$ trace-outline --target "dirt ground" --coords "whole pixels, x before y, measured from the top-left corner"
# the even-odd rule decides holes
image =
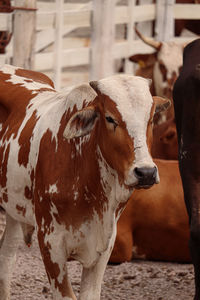
[[[127,263],[123,263],[119,265],[108,265],[105,273],[102,287],[101,300],[143,300],[189,300],[193,299],[194,291],[194,281],[193,266],[190,264],[184,264],[155,262],[138,260]],[[34,242],[30,248],[24,245],[21,245],[18,252],[16,266],[13,275],[11,287],[11,300],[37,300],[52,299],[52,296],[47,278],[41,258],[37,241],[34,237]],[[68,262],[69,274],[75,292],[78,297],[81,271],[81,265],[76,262]],[[0,236],[2,232],[4,222],[0,214]]]

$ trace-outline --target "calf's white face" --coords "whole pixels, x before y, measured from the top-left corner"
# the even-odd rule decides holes
[[[180,72],[180,68],[181,68],[183,63],[182,59],[183,53],[183,49],[184,45],[182,44],[177,43],[173,42],[169,42],[165,43],[163,42],[157,54],[157,59],[155,63],[153,76],[154,76],[155,89],[156,95],[168,97],[172,98],[172,91],[173,85]]]
[[[156,166],[153,162],[147,145],[151,135],[151,125],[155,108],[155,103],[164,104],[169,103],[162,99],[158,99],[154,100],[151,95],[149,89],[149,80],[137,76],[121,75],[115,75],[90,84],[96,91],[98,96],[94,105],[80,111],[73,116],[69,122],[65,130],[65,137],[71,138],[87,134],[93,129],[94,125],[98,123],[98,144],[103,157],[111,168],[117,171],[120,181],[129,187],[139,186],[140,187],[147,187],[159,182],[159,178]],[[80,124],[80,119],[82,123],[93,125],[76,130]],[[79,122],[74,121],[78,118]]]

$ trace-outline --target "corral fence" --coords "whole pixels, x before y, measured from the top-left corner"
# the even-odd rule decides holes
[[[174,25],[175,19],[188,19],[195,20],[200,19],[200,4],[175,4],[175,0],[160,0],[155,3],[150,0],[143,0],[137,1],[137,6],[135,0],[97,0],[80,2],[59,0],[44,1],[30,0],[15,0],[10,3],[17,8],[13,13],[0,13],[0,30],[5,30],[12,31],[13,35],[11,42],[7,48],[6,54],[0,56],[2,62],[12,63],[18,66],[34,69],[45,73],[53,79],[57,88],[73,84],[79,81],[94,80],[110,75],[117,72],[118,64],[122,59],[125,61],[124,72],[129,73],[133,73],[133,64],[127,60],[132,55],[138,53],[148,53],[152,52],[152,48],[144,44],[141,40],[137,39],[134,29],[135,23],[141,32],[148,36],[161,41],[174,40],[182,42],[187,42],[192,38],[174,37]],[[153,22],[155,22],[155,36],[152,37],[152,30]]]

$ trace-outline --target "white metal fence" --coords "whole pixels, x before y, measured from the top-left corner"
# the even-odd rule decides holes
[[[28,24],[23,24],[23,21],[17,21],[16,16],[14,22],[14,35],[18,36],[18,40],[15,38],[13,42],[13,50],[11,44],[8,50],[7,56],[14,56],[13,62],[19,61],[19,65],[27,67],[27,58],[30,65],[30,67],[48,74],[53,78],[58,89],[62,86],[71,84],[73,80],[62,80],[66,78],[67,69],[84,66],[86,77],[79,77],[77,72],[73,74],[78,80],[91,79],[98,79],[116,72],[115,67],[115,60],[126,58],[136,53],[145,53],[152,52],[152,48],[146,45],[135,37],[134,28],[135,23],[139,23],[140,30],[150,35],[151,31],[152,21],[156,22],[156,38],[160,40],[166,40],[173,39],[181,41],[183,40],[177,37],[173,37],[174,23],[174,19],[200,19],[200,4],[175,4],[173,0],[159,0],[156,5],[150,0],[140,0],[140,5],[136,5],[136,0],[126,0],[127,4],[119,5],[118,0],[95,0],[84,3],[69,3],[62,0],[56,0],[53,2],[45,2],[33,0],[15,0],[18,6],[29,6],[33,7],[37,4],[38,12],[23,10],[24,18]],[[28,37],[31,30],[29,26],[36,26],[36,41],[33,46],[34,36],[31,39],[19,37]],[[132,64],[126,59],[125,68],[125,72],[133,72]],[[126,27],[126,37],[122,35],[120,37],[116,34],[122,26]],[[86,36],[74,35],[74,31],[84,31],[88,33]],[[21,49],[27,49],[26,53],[22,51],[16,52],[16,48]],[[36,16],[36,23],[34,23],[34,13]],[[33,66],[31,63],[32,59],[34,62]],[[68,76],[72,76],[72,71]],[[34,52],[30,50],[34,48]],[[18,59],[15,58],[16,54]]]

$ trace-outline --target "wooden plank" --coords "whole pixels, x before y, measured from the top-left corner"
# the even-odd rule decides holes
[[[90,45],[90,38],[80,37],[64,37],[62,42],[62,46],[63,50],[70,49],[80,48],[85,47],[89,47]],[[45,48],[44,52],[49,52],[53,51],[54,47],[54,46],[52,43],[51,45],[46,48]]]
[[[175,19],[188,19],[199,20],[200,18],[200,4],[175,4],[174,7],[174,15]]]
[[[8,14],[4,13],[0,13],[0,21],[1,19],[0,24],[0,30],[4,31],[8,29],[7,26],[8,26],[7,22]]]
[[[92,32],[91,41],[90,72],[90,76],[91,80],[97,80],[104,77],[108,76],[114,73],[113,47],[115,36],[115,30],[114,19],[115,15],[114,12],[116,0],[93,0],[93,11],[91,21]]]
[[[42,30],[42,31],[37,33],[36,38],[35,52],[39,52],[43,50],[53,43],[54,43],[55,36],[55,32],[53,28],[48,28],[50,29]],[[63,36],[68,34],[70,33],[78,27],[74,26],[69,26],[67,27],[63,27]]]
[[[136,41],[132,41],[132,42],[129,48],[128,43],[129,42],[125,41],[119,42],[114,44],[113,55],[115,59],[124,58],[136,53],[151,53],[153,52],[152,47],[149,46],[145,44],[142,41],[138,40]],[[85,65],[89,64],[90,51],[89,48],[85,48],[69,49],[68,49],[62,52],[62,54],[63,68],[68,67],[74,67],[80,65]],[[46,53],[40,53],[36,54],[35,59],[35,69],[38,70],[42,71],[49,70],[53,69],[53,52],[50,52]]]
[[[3,66],[6,62],[7,57],[6,54],[0,54],[0,67]]]
[[[36,11],[20,10],[15,10],[14,14],[13,31],[13,64],[20,67],[28,68],[32,69],[34,66],[34,51],[35,39],[36,17]],[[36,0],[31,0],[27,1],[25,0],[15,0],[14,4],[18,7],[36,8]]]
[[[113,55],[115,59],[119,59],[131,56],[132,55],[140,53],[151,53],[155,51],[149,46],[145,44],[140,40],[134,40],[128,46],[128,41],[124,40],[114,44]],[[72,49],[68,49],[62,52],[63,68],[68,67],[74,67],[80,65],[88,65],[90,60],[89,61],[90,52],[89,48],[84,47],[82,48]],[[53,70],[53,52],[49,52],[47,53],[40,53],[36,54],[35,59],[35,69],[42,71]],[[184,38],[179,37],[175,37],[171,39],[171,40],[181,44],[188,43],[197,38],[195,37],[187,37],[189,38],[183,37]]]
[[[87,8],[89,9],[82,9],[82,11],[68,11],[64,11],[64,26],[89,27],[90,25],[91,9]],[[155,4],[145,4],[147,5],[136,6],[133,13],[134,18],[136,22],[151,21],[155,19]],[[42,12],[38,11],[37,14],[37,30],[43,30],[53,26],[55,19],[55,11],[47,12]],[[115,13],[115,24],[124,24],[128,22],[128,17],[127,6],[118,6],[114,9]],[[48,17],[44,16],[48,15]]]
[[[69,14],[65,12],[64,17],[64,25],[67,26],[85,27],[89,27],[90,25],[90,12],[78,12],[75,14],[73,19],[72,13]],[[37,30],[42,30],[46,29],[50,27],[53,27],[55,19],[55,13],[50,13],[48,14],[48,18],[46,18],[46,13],[42,14],[39,14],[38,12],[37,19]]]
[[[82,5],[82,11],[77,11],[73,10],[69,11],[64,10],[64,25],[68,26],[85,27],[90,26],[90,19],[91,11],[88,7],[85,11]],[[178,19],[200,19],[200,4],[174,4],[173,9],[174,17]],[[138,22],[151,21],[155,19],[156,13],[156,4],[144,4],[135,7],[133,14],[135,21]],[[42,11],[38,10],[37,15],[37,30],[43,30],[53,26],[55,19],[55,10],[47,11]],[[124,24],[128,22],[127,6],[117,6],[115,9],[115,24]],[[163,3],[158,1],[158,4]],[[44,17],[48,15],[48,17]]]
[[[150,21],[145,21],[147,20],[141,22],[140,21],[137,25],[138,30],[144,35],[150,37],[152,36],[152,32],[153,24],[152,20]],[[140,6],[143,5],[152,4],[152,1],[154,0],[139,0],[139,4]],[[153,19],[155,19],[155,13],[153,16]],[[154,6],[154,14],[155,12],[155,4]]]
[[[89,48],[85,48],[70,49],[64,50],[62,53],[62,59],[63,63],[62,66],[63,68],[68,67],[73,67],[81,65],[85,65],[89,64],[89,55],[90,51]],[[48,70],[52,70],[53,68],[53,58],[54,60],[53,52],[49,52],[45,53],[40,53],[36,54],[35,59],[35,70],[43,71]]]
[[[55,1],[51,2],[37,1],[37,7],[39,11],[45,12],[49,11],[50,12],[56,12],[56,3]],[[79,10],[83,8],[85,8],[85,6],[91,7],[92,1],[88,1],[87,3],[71,3],[65,2],[63,8],[65,10],[71,10],[71,11],[75,10]]]
[[[66,18],[63,19],[64,26],[63,27],[63,36],[68,34],[74,30],[78,27],[85,27],[90,26],[90,13],[89,9],[91,6],[91,2],[88,3],[83,5],[81,5],[69,6],[69,7],[79,9],[81,10],[81,12],[73,10],[69,11],[69,15],[70,13],[72,18],[72,13],[81,13],[81,20],[76,24],[73,19],[73,24],[69,24],[69,19],[67,19],[67,25],[66,22]],[[48,46],[54,42],[54,29],[47,26],[47,29],[39,31],[37,34],[36,45],[36,52],[38,52],[44,49]],[[42,20],[43,24],[45,19],[50,19],[49,16],[52,18],[50,22],[52,22],[52,27],[55,22],[55,14],[50,15],[46,18],[43,12],[42,16],[43,16],[41,20]],[[87,11],[87,15],[85,18],[86,22],[81,21],[83,16]],[[64,2],[63,6],[65,10],[67,7],[65,3]],[[37,24],[37,28],[40,28],[41,23],[40,25],[38,25]],[[38,13],[37,18],[40,17]],[[66,11],[64,11],[64,14],[66,14]],[[39,18],[37,23],[38,24]],[[89,16],[88,14],[89,11]]]
[[[146,4],[144,5],[136,6],[134,9],[133,13],[133,17],[135,21],[136,22],[151,21],[155,19],[155,4]],[[124,24],[128,22],[128,18],[127,6],[117,6],[115,9],[115,13],[116,15],[115,20],[115,24]]]
[[[145,53],[150,53],[154,52],[152,48],[152,47],[149,46],[145,44],[140,40],[135,40],[130,43],[127,42],[129,41],[122,41],[115,44],[113,55],[114,55],[115,59],[126,58],[130,57],[132,55],[140,53],[147,54]]]
[[[86,27],[90,26],[90,20],[91,12],[90,3],[86,4],[79,5],[77,8],[79,7],[79,10],[71,10],[63,9],[64,17],[64,25],[67,26]],[[50,27],[53,27],[55,19],[55,10],[44,12],[46,11],[42,11],[38,10],[37,15],[37,30],[43,30]],[[46,14],[48,14],[48,18],[47,19]]]

